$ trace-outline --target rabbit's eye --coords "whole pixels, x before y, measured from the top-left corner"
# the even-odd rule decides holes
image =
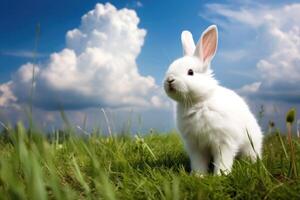
[[[191,69],[188,70],[188,75],[193,76],[194,74],[193,70]]]

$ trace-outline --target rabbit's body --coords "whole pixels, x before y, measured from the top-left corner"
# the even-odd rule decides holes
[[[195,47],[191,34],[185,30],[182,34],[182,40],[185,56],[173,62],[170,66],[166,74],[166,79],[164,83],[165,90],[169,97],[173,99],[177,102],[177,124],[180,131],[190,158],[192,169],[201,173],[207,173],[211,162],[214,164],[214,173],[219,175],[222,170],[225,173],[230,172],[235,156],[238,154],[249,156],[254,162],[257,156],[260,157],[263,137],[259,126],[249,108],[243,99],[233,91],[219,85],[217,80],[213,76],[210,66],[210,62],[215,53],[217,45],[217,30],[215,26],[210,26],[202,35],[199,43]]]
[[[177,124],[180,131],[189,155],[191,159],[192,169],[205,173],[208,171],[209,162],[213,161],[215,173],[220,173],[220,170],[226,171],[230,171],[234,158],[238,153],[244,155],[249,156],[252,160],[256,160],[256,152],[260,157],[261,151],[262,135],[259,127],[256,121],[245,102],[234,92],[218,85],[212,95],[207,99],[194,105],[177,104]],[[249,139],[249,138],[250,137],[253,143],[253,148]]]

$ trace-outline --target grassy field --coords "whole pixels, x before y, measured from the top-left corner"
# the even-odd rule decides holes
[[[265,137],[264,152],[263,159],[254,164],[249,163],[248,159],[242,158],[235,162],[232,173],[225,176],[215,176],[209,175],[202,178],[190,173],[189,160],[184,150],[179,136],[175,133],[150,133],[143,137],[124,135],[116,137],[105,137],[93,132],[89,138],[72,134],[72,130],[67,130],[50,134],[46,136],[37,131],[28,131],[20,124],[15,128],[11,128],[1,135],[0,144],[0,199],[34,199],[38,200],[49,199],[175,199],[300,199],[300,179],[298,175],[298,171],[291,168],[293,161],[300,171],[300,141],[294,138],[293,143],[295,149],[293,158],[290,152],[290,146],[285,137],[277,133]]]

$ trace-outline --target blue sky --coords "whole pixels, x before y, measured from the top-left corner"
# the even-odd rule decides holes
[[[172,108],[161,90],[155,88],[160,87],[166,70],[171,62],[182,55],[180,40],[181,31],[186,29],[191,31],[196,42],[204,29],[211,24],[216,24],[219,29],[219,48],[213,63],[213,68],[217,78],[221,84],[237,91],[247,99],[255,113],[261,104],[266,105],[266,115],[270,118],[282,117],[284,111],[290,107],[299,107],[300,96],[298,96],[300,79],[300,65],[297,64],[300,47],[297,42],[300,37],[297,9],[300,8],[296,1],[196,1],[109,1],[112,6],[116,8],[116,13],[125,7],[136,12],[139,21],[137,29],[132,29],[138,34],[137,38],[129,38],[125,46],[134,43],[132,53],[133,58],[129,61],[139,73],[134,75],[136,82],[128,83],[128,99],[121,91],[116,95],[103,96],[111,91],[105,82],[101,82],[100,73],[96,80],[82,77],[74,82],[66,82],[58,83],[57,75],[58,71],[53,74],[48,74],[54,70],[53,65],[61,63],[49,56],[56,52],[61,59],[65,57],[72,58],[73,54],[69,51],[62,52],[66,49],[75,49],[75,57],[86,51],[73,48],[76,41],[66,35],[68,31],[75,29],[85,32],[80,26],[90,26],[81,22],[81,17],[94,8],[98,2],[104,5],[107,1],[83,1],[78,0],[70,1],[0,1],[0,85],[2,84],[2,92],[0,87],[0,107],[2,94],[2,108],[8,117],[3,118],[19,119],[16,107],[27,102],[26,91],[25,75],[32,64],[38,64],[38,68],[41,72],[38,77],[35,105],[37,110],[37,115],[51,116],[55,112],[56,96],[70,112],[83,113],[93,113],[92,109],[99,105],[118,113],[125,108],[134,107],[148,119],[157,113],[166,120],[166,126],[159,122],[156,128],[172,129]],[[40,23],[41,31],[39,38],[37,58],[34,63],[32,55],[35,39],[35,26]],[[108,48],[112,56],[127,53],[126,48],[119,51]],[[73,81],[77,77],[78,71],[70,76],[66,70],[62,76]],[[146,127],[155,127],[156,122],[163,121],[159,118],[150,122],[145,122]],[[141,80],[146,82],[138,91],[131,85],[137,85]],[[96,84],[103,86],[103,93],[90,94],[97,91]],[[145,106],[150,108],[144,110],[138,109]],[[82,83],[86,84],[81,88],[77,85]],[[289,75],[291,70],[295,70],[293,75]],[[118,42],[121,38],[113,38]],[[110,60],[106,62],[115,65]],[[74,89],[70,86],[75,83]],[[107,50],[105,46],[101,49]],[[26,63],[30,63],[22,68]],[[13,106],[8,104],[12,102]]]
[[[0,58],[1,74],[0,81],[5,81],[9,80],[9,74],[15,71],[22,64],[31,59],[20,56],[16,56],[2,55],[6,52],[13,52],[32,51],[34,48],[35,34],[35,27],[38,22],[41,26],[41,33],[39,45],[39,52],[45,56],[55,51],[58,51],[65,46],[65,33],[69,30],[79,25],[81,16],[94,7],[97,2],[104,3],[108,1],[81,1],[77,0],[73,1],[34,1],[30,0],[25,2],[23,1],[17,3],[13,1],[7,1],[1,2],[0,14],[1,20],[2,30],[0,34],[0,49],[2,53]],[[184,1],[176,1],[176,3],[171,3],[174,1],[165,1],[159,4],[155,2],[147,1],[143,2],[141,7],[134,1],[109,1],[118,8],[125,7],[135,9],[140,19],[140,27],[146,29],[148,33],[145,42],[142,53],[138,56],[138,63],[143,74],[150,74],[162,80],[164,74],[160,72],[166,68],[171,61],[175,58],[181,56],[181,47],[179,41],[180,32],[184,29],[190,29],[199,35],[202,30],[211,23],[204,20],[198,15],[206,1],[191,1],[191,4]],[[43,58],[38,59],[43,61]]]

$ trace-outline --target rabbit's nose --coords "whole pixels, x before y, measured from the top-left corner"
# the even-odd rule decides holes
[[[170,77],[167,78],[167,82],[170,84],[176,80],[174,78],[170,76]]]

